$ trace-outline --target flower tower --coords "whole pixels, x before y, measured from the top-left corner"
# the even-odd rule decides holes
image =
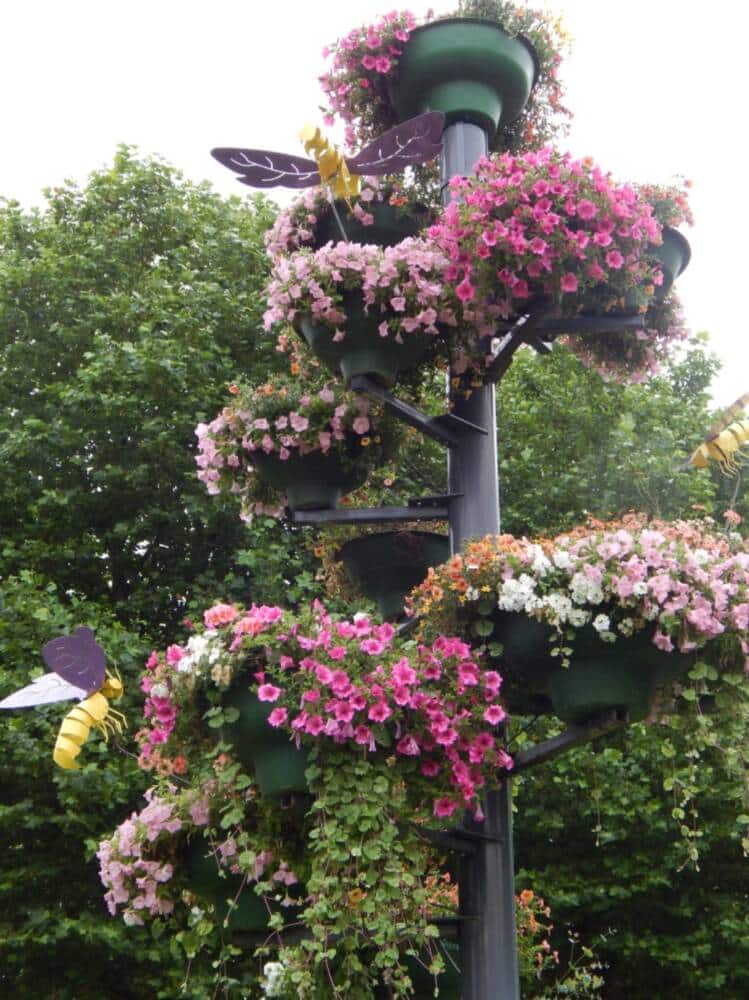
[[[558,339],[607,377],[640,379],[653,370],[682,334],[670,286],[689,260],[688,244],[674,227],[689,217],[679,192],[617,183],[591,161],[577,159],[550,146],[564,121],[554,32],[547,16],[492,0],[464,0],[455,15],[418,24],[411,13],[391,14],[338,40],[322,83],[333,115],[344,119],[348,152],[336,151],[315,128],[303,131],[306,158],[242,148],[213,151],[246,184],[310,187],[277,221],[266,242],[273,261],[265,323],[290,359],[289,376],[232,388],[233,398],[212,423],[198,426],[199,474],[210,491],[239,494],[245,516],[274,513],[300,525],[409,526],[409,534],[375,534],[346,555],[365,592],[374,597],[394,560],[400,582],[380,604],[397,619],[407,590],[430,573],[408,602],[422,634],[358,613],[343,621],[318,604],[309,611],[218,604],[206,613],[204,631],[150,659],[145,684],[149,725],[139,734],[145,766],[170,774],[169,751],[196,742],[203,718],[220,744],[202,743],[209,776],[186,790],[163,792],[101,848],[111,910],[121,906],[139,922],[122,871],[145,865],[154,914],[174,905],[155,881],[172,878],[145,847],[182,830],[191,844],[193,883],[204,882],[206,854],[237,896],[252,888],[268,902],[257,931],[270,927],[283,946],[264,983],[268,996],[430,996],[436,982],[443,997],[519,999],[510,779],[514,762],[506,751],[505,709],[554,711],[571,725],[567,733],[516,758],[518,769],[648,712],[654,690],[688,668],[688,654],[728,629],[744,657],[749,560],[687,525],[653,530],[639,522],[538,546],[500,536],[495,387],[522,346],[547,354]],[[385,460],[398,461],[404,425],[438,442],[448,450],[446,490],[396,507],[338,507]],[[609,655],[603,641],[641,631],[649,641],[641,666],[620,689],[600,668]],[[434,853],[450,856],[449,877],[459,888],[459,911],[438,922],[450,944],[434,948]],[[420,410],[421,379],[437,365],[445,371],[448,388],[440,417]],[[285,907],[303,926],[304,947],[284,947]],[[709,610],[701,590],[709,562],[725,601]],[[625,553],[641,575],[629,591],[610,564]],[[495,632],[506,646],[497,665],[483,657],[482,638]],[[448,524],[450,559],[445,563],[444,539],[417,531],[424,520]],[[565,645],[563,625],[589,629],[579,640],[580,666]],[[279,832],[279,808],[309,840]],[[217,901],[230,929],[233,911],[219,885]],[[234,915],[234,930],[251,930],[247,913]],[[603,597],[628,609],[603,613]],[[217,825],[232,836],[210,840]],[[647,602],[657,590],[664,609]]]

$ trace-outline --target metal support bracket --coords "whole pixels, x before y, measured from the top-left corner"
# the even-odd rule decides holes
[[[551,317],[545,319],[538,325],[538,332],[545,334],[576,333],[607,333],[642,328],[645,322],[645,315],[638,315],[634,316],[604,316],[600,317],[588,316],[580,316],[567,318]]]
[[[563,733],[521,751],[513,756],[514,764],[513,773],[518,773],[528,768],[554,758],[572,747],[586,743],[606,733],[626,726],[629,722],[628,713],[617,709],[613,709],[585,723],[568,727]]]
[[[490,383],[495,383],[499,381],[509,368],[515,352],[524,344],[529,344],[538,353],[549,353],[551,348],[540,335],[545,320],[548,314],[548,310],[545,306],[541,306],[525,315],[501,338],[499,347],[495,353],[492,361],[486,369],[485,382]]]
[[[463,495],[457,493],[409,499],[407,507],[387,506],[375,508],[367,508],[298,510],[287,514],[289,519],[294,524],[347,523],[384,523],[404,521],[448,520],[450,501]]]
[[[334,523],[384,523],[404,521],[437,520],[448,520],[449,512],[447,505],[425,505],[417,507],[400,507],[396,506],[373,508],[298,510],[289,514],[289,520],[295,524],[308,525]]]
[[[421,827],[416,827],[419,834],[427,841],[435,846],[464,855],[474,855],[481,843],[503,843],[501,839],[467,829],[462,826],[456,826],[447,831],[433,830]]]
[[[378,400],[400,420],[429,437],[450,448],[458,447],[461,433],[476,433],[487,434],[487,430],[450,414],[446,414],[431,418],[408,403],[395,397],[367,375],[356,375],[349,380],[349,388]]]

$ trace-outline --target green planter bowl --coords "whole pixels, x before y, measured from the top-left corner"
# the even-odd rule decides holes
[[[613,643],[604,643],[590,625],[576,630],[570,667],[561,667],[559,658],[550,656],[552,628],[522,614],[498,612],[495,618],[494,636],[503,643],[502,672],[507,684],[507,702],[513,710],[513,692],[537,699],[537,707],[546,701],[553,713],[569,724],[585,722],[609,710],[627,711],[630,721],[640,721],[650,715],[657,689],[672,682],[689,669],[694,660],[693,656],[675,652],[669,653],[657,649],[652,643],[653,627],[629,638],[620,637]]]
[[[238,709],[239,718],[234,723],[225,723],[220,730],[220,739],[232,744],[235,756],[245,768],[253,772],[262,795],[271,798],[307,793],[308,789],[305,774],[308,762],[306,751],[298,749],[285,730],[272,727],[266,720],[274,707],[272,703],[262,702],[247,687],[247,678],[233,684],[223,699],[223,706]]]
[[[334,509],[342,496],[354,490],[364,483],[369,471],[369,463],[361,457],[356,456],[346,461],[337,451],[332,450],[326,454],[316,450],[302,455],[294,452],[287,460],[281,460],[275,453],[267,454],[259,450],[251,453],[251,461],[259,478],[286,496],[290,510],[325,509]]]
[[[383,619],[396,619],[402,616],[406,595],[425,578],[429,568],[445,562],[449,556],[449,541],[447,536],[427,532],[406,531],[370,534],[349,541],[342,546],[339,555],[349,577],[368,598],[376,601]]]
[[[335,206],[344,228],[348,242],[386,247],[394,246],[406,238],[414,236],[433,222],[433,213],[424,205],[415,206],[409,209],[396,207],[386,202],[371,202],[365,208],[374,218],[373,225],[365,226],[349,210],[345,202],[336,200]],[[336,219],[332,211],[325,211],[314,228],[314,248],[318,249],[329,242],[339,243],[343,238]]]
[[[385,338],[380,335],[378,327],[388,314],[372,309],[365,315],[361,293],[356,290],[342,294],[343,309],[348,317],[344,339],[338,342],[333,341],[334,331],[327,325],[315,322],[309,314],[300,316],[295,325],[312,351],[331,371],[341,375],[347,384],[355,375],[368,375],[387,388],[395,382],[399,374],[417,367],[428,355],[436,338],[432,335],[424,333],[403,334],[403,344],[397,343],[392,334]]]
[[[228,926],[231,931],[255,932],[266,930],[269,917],[268,909],[262,899],[255,894],[251,885],[242,886],[242,876],[228,873],[222,876],[207,840],[201,836],[195,836],[188,842],[185,862],[190,881],[191,891],[213,905],[218,920],[223,923],[229,910],[228,900],[232,900],[238,896],[236,906],[232,909]]]
[[[661,302],[675,281],[688,266],[691,256],[691,249],[689,243],[682,233],[672,227],[664,226],[662,233],[663,241],[661,245],[653,247],[653,255],[660,263],[664,273],[664,282],[656,291],[654,298],[656,302]]]
[[[663,271],[664,280],[662,285],[656,288],[649,305],[651,309],[661,303],[677,278],[686,269],[691,257],[690,245],[684,236],[677,230],[670,227],[663,227],[662,236],[664,241],[659,245],[651,244],[647,255],[659,263]],[[612,310],[604,310],[599,304],[612,297],[604,284],[584,296],[582,316],[612,317],[638,315],[637,296],[632,292],[627,293],[622,307]],[[643,325],[648,322],[643,314]]]
[[[465,18],[448,18],[427,24],[413,31],[399,59],[397,75],[391,87],[391,98],[401,121],[428,111],[442,111],[448,125],[458,122],[474,123],[484,129],[491,141],[499,126],[509,124],[520,114],[528,100],[537,74],[537,62],[535,52],[526,40],[508,37],[493,21]]]

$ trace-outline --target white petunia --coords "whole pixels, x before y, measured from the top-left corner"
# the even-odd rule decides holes
[[[610,620],[608,616],[603,614],[598,614],[595,618],[592,623],[593,628],[600,633],[610,631]]]

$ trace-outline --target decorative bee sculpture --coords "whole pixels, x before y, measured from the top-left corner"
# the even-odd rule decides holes
[[[446,117],[440,112],[428,112],[404,122],[387,131],[353,157],[347,157],[329,143],[315,126],[305,125],[299,137],[314,160],[282,153],[255,149],[231,148],[215,148],[210,152],[219,162],[240,175],[237,179],[243,184],[260,188],[279,186],[301,188],[322,184],[329,185],[335,198],[349,198],[357,194],[360,176],[378,176],[403,172],[406,167],[424,163],[440,153],[442,147],[441,138]]]
[[[688,464],[698,468],[705,468],[711,459],[717,462],[722,472],[727,475],[736,474],[739,470],[739,462],[744,456],[741,449],[749,443],[749,419],[739,419],[731,423],[733,418],[742,415],[749,406],[749,392],[740,397],[722,414],[720,419],[711,427],[705,439],[690,457]]]
[[[42,655],[46,664],[52,671],[36,679],[30,684],[0,701],[0,708],[11,709],[41,705],[76,698],[80,701],[66,716],[59,730],[53,754],[54,761],[63,769],[78,769],[77,757],[92,728],[99,730],[106,741],[113,730],[120,733],[126,724],[125,716],[109,706],[109,699],[117,700],[123,696],[122,680],[106,671],[104,650],[95,642],[93,631],[86,627],[78,627],[73,635],[64,635],[53,639],[43,646]]]

